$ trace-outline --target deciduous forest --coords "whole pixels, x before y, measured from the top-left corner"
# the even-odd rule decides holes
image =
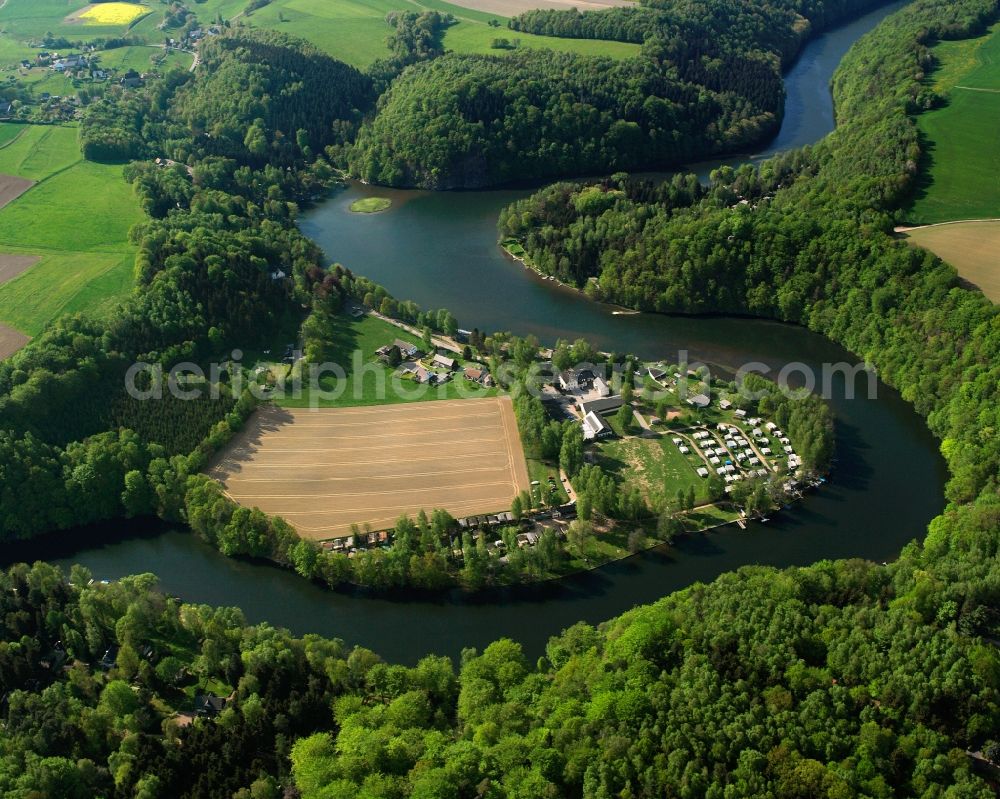
[[[927,418],[951,469],[946,510],[889,564],[842,560],[780,571],[752,565],[594,626],[578,623],[550,641],[544,656],[530,663],[516,643],[502,640],[452,663],[432,656],[412,668],[384,663],[376,653],[313,637],[298,640],[265,625],[249,626],[238,612],[187,605],[157,591],[151,575],[102,585],[83,570],[19,565],[0,576],[1,793],[11,797],[304,797],[589,797],[993,797],[983,770],[1000,762],[1000,572],[1000,442],[1000,315],[980,293],[963,288],[951,267],[888,236],[915,179],[922,148],[912,116],[937,102],[924,78],[936,39],[974,36],[998,16],[997,0],[916,0],[852,49],[833,81],[840,128],[823,142],[748,170],[718,172],[706,190],[687,177],[658,188],[626,177],[550,187],[504,213],[501,234],[520,240],[537,265],[625,305],[657,311],[735,311],[803,323],[867,358]],[[362,75],[283,37],[237,31],[210,51],[217,75],[253,61],[245,74],[262,96],[231,104],[222,79],[191,86],[181,74],[127,100],[122,115],[100,104],[88,113],[82,140],[98,156],[130,157],[151,141],[182,166],[129,171],[151,217],[136,229],[138,291],[106,319],[65,318],[0,367],[0,496],[4,541],[87,520],[153,512],[215,534],[219,547],[265,545],[266,517],[225,505],[199,471],[253,407],[243,396],[195,408],[183,424],[203,436],[194,451],[176,419],[148,418],[118,395],[127,363],[205,358],[245,344],[291,309],[329,305],[355,278],[345,270],[325,272],[322,255],[294,226],[298,203],[324,189],[345,157],[394,181],[440,186],[499,179],[517,159],[557,156],[573,129],[559,129],[563,105],[598,121],[582,147],[600,168],[634,165],[630,143],[657,130],[639,108],[591,105],[576,92],[634,97],[639,76],[663,87],[661,111],[686,97],[707,111],[709,149],[749,121],[779,113],[731,87],[715,89],[653,66],[656,57],[603,71],[587,86],[566,75],[535,81],[540,64],[561,65],[558,56],[516,57],[501,71],[491,60],[442,57],[404,67],[373,118],[363,119],[372,84]],[[471,147],[495,148],[512,130],[525,137],[485,172],[466,158]],[[760,84],[775,85],[783,49],[763,47],[737,56],[765,66]],[[739,12],[798,23],[811,7],[737,5]],[[404,125],[423,84],[429,137],[418,141]],[[539,117],[484,113],[536,94]],[[263,88],[288,79],[296,89],[274,100]],[[812,11],[819,26],[842,11],[826,5]],[[304,114],[304,106],[330,101],[329,116]],[[104,138],[101,119],[119,126]]]

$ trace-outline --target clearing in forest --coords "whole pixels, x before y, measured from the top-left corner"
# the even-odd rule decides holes
[[[377,59],[391,56],[386,41],[391,31],[385,20],[387,13],[403,10],[431,10],[454,15],[456,22],[445,31],[444,42],[446,49],[459,53],[507,54],[514,51],[493,48],[493,41],[498,38],[517,39],[519,47],[548,49],[621,58],[637,56],[641,48],[637,44],[613,41],[563,38],[514,32],[506,28],[506,18],[530,9],[550,7],[569,8],[572,4],[554,0],[466,0],[458,4],[437,0],[409,0],[402,4],[397,0],[273,0],[269,4],[240,17],[241,22],[257,27],[272,29],[307,39],[333,57],[360,68],[365,68]],[[622,0],[581,1],[578,6],[599,8]]]
[[[304,537],[317,541],[350,534],[352,524],[369,525],[375,530],[392,527],[401,515],[444,508],[457,517],[506,511],[518,492],[529,489],[530,482],[511,401],[508,397],[488,398],[385,406],[302,410],[271,407],[260,409],[223,452],[209,474],[222,482],[228,495],[237,502],[286,519]]]

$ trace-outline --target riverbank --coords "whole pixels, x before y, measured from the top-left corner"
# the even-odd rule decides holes
[[[845,381],[837,378],[833,402],[838,418],[839,477],[835,484],[746,535],[733,528],[677,541],[669,551],[653,551],[550,586],[550,590],[500,591],[494,605],[465,600],[397,602],[365,597],[344,597],[314,588],[296,575],[225,558],[185,533],[165,534],[152,542],[123,542],[105,547],[98,544],[74,556],[108,578],[147,571],[153,563],[169,591],[195,602],[244,607],[250,618],[287,626],[301,633],[317,632],[369,646],[391,659],[412,662],[421,654],[444,651],[457,657],[461,645],[483,646],[502,635],[521,641],[533,658],[542,652],[548,636],[582,619],[596,623],[697,581],[706,582],[746,564],[802,565],[826,558],[864,557],[879,562],[891,557],[941,509],[944,469],[935,439],[898,394],[880,383],[877,401],[864,399],[864,381],[849,385],[861,399],[845,401]],[[427,307],[446,305],[492,329],[509,329],[549,340],[589,335],[605,350],[626,350],[653,357],[688,348],[690,357],[732,370],[748,360],[759,360],[775,370],[793,360],[813,365],[849,359],[848,353],[809,331],[760,320],[667,318],[647,315],[619,316],[567,292],[538,292],[538,280],[514,269],[496,246],[495,212],[518,195],[512,191],[429,197],[420,192],[399,192],[389,212],[364,218],[349,214],[343,204],[358,188],[352,186],[306,216],[336,211],[344,225],[324,223],[321,243],[332,258],[359,269]],[[795,116],[822,119],[815,103],[829,102],[828,83],[837,59],[829,48],[817,47],[804,54],[791,75],[785,126],[796,133]],[[812,81],[817,91],[795,95],[790,86],[809,83],[805,66],[831,64],[829,71]]]

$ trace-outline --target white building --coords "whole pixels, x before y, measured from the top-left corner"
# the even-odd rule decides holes
[[[582,424],[583,432],[585,440],[593,440],[605,437],[611,434],[612,430],[597,413],[589,412],[585,417]]]
[[[558,375],[557,380],[560,388],[564,391],[575,391],[578,387],[578,380],[577,373],[572,370],[565,370]]]

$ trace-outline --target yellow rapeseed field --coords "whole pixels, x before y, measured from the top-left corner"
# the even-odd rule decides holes
[[[146,6],[134,3],[122,2],[110,2],[106,3],[97,3],[80,13],[79,17],[88,24],[103,25],[125,25],[144,14],[149,10]]]

